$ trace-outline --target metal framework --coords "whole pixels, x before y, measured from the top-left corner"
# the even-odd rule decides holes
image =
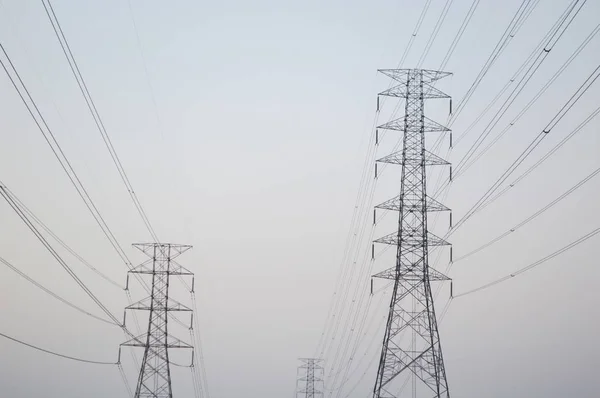
[[[324,368],[319,364],[324,360],[315,358],[299,358],[302,363],[299,367],[299,371],[300,375],[297,383],[304,382],[304,388],[298,389],[296,396],[300,395],[301,397],[312,398],[323,395],[323,391],[319,386],[320,384],[322,388]]]
[[[449,129],[425,117],[424,112],[424,99],[451,98],[432,86],[433,82],[450,74],[445,72],[416,69],[388,69],[379,71],[399,82],[397,86],[378,94],[405,99],[405,116],[382,125],[377,128],[404,132],[402,151],[385,157],[377,161],[401,165],[401,184],[400,195],[375,207],[399,212],[398,230],[373,242],[397,246],[396,265],[373,276],[393,280],[394,285],[373,396],[375,398],[385,398],[398,397],[412,379],[412,397],[449,397],[449,392],[436,319],[430,281],[444,281],[450,278],[429,267],[428,256],[430,247],[449,245],[446,241],[428,231],[427,214],[431,211],[449,211],[447,207],[427,196],[426,191],[426,166],[450,164],[425,149],[425,133],[450,131]]]
[[[168,323],[170,312],[175,311],[192,313],[191,309],[171,298],[169,294],[170,277],[174,275],[187,276],[193,276],[193,274],[175,261],[178,256],[189,250],[192,246],[184,245],[157,243],[149,243],[132,245],[149,257],[149,259],[129,272],[133,274],[151,275],[152,279],[151,295],[127,307],[126,310],[138,310],[149,311],[147,332],[124,343],[120,346],[144,347],[144,352],[135,392],[135,398],[147,397],[160,398],[173,398],[169,356],[169,349],[174,348],[194,349],[190,345],[169,334]]]

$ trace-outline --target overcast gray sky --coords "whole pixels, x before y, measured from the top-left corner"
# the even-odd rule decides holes
[[[53,0],[54,8],[123,165],[161,240],[195,245],[180,261],[196,273],[197,302],[209,389],[212,397],[292,397],[299,358],[315,354],[342,259],[375,112],[376,94],[391,84],[377,69],[397,67],[425,1],[149,1],[131,0],[137,35],[127,0]],[[439,327],[451,394],[455,397],[595,397],[600,349],[598,239],[593,239],[513,280],[453,301]],[[0,0],[0,40],[103,216],[133,260],[144,261],[129,244],[150,240],[87,110],[39,0]],[[126,269],[82,203],[3,72],[0,81],[0,179],[42,220],[88,261],[117,281],[125,281]],[[5,267],[0,267],[0,332],[68,355],[112,362],[124,337],[121,330],[89,318],[53,299]],[[600,181],[593,180],[540,217],[493,246],[454,265],[450,271],[457,294],[512,273],[600,226],[597,208]],[[519,185],[463,225],[451,238],[457,258],[516,225],[600,166],[599,119],[592,122]],[[455,180],[444,199],[458,221],[520,152],[529,144],[600,62],[600,39],[596,37],[540,99],[477,164]],[[6,340],[0,340],[0,385],[6,397],[127,397],[117,367],[76,363],[37,352]],[[458,105],[522,1],[482,1],[445,70],[455,74],[438,84]],[[490,71],[452,127],[456,140],[507,82],[569,4],[569,0],[541,1]],[[49,288],[96,314],[100,313],[3,201],[0,205],[0,255]],[[350,380],[326,397],[366,398],[373,385],[389,290],[373,295],[362,339],[350,367]],[[599,22],[600,5],[590,0],[498,125],[495,135],[520,111]],[[593,86],[523,165],[522,171],[568,134],[599,105],[600,85]],[[437,70],[472,1],[456,0],[422,67]],[[128,304],[126,295],[65,253],[74,270],[116,315]],[[415,67],[446,1],[433,0],[403,67]],[[373,205],[398,194],[399,170],[390,166],[375,184]],[[483,129],[493,111],[448,154],[446,140],[438,153],[456,164]],[[369,209],[364,236],[383,236],[395,229],[395,214],[387,214],[372,231]],[[334,362],[335,347],[342,342],[341,331],[324,355],[328,376],[344,370],[349,358]],[[173,369],[175,395],[193,396],[189,370]],[[447,100],[428,107],[428,116],[444,124],[448,115]],[[389,132],[374,156],[388,155],[400,136]],[[390,250],[371,264],[374,272],[393,266]],[[128,352],[122,359],[131,385],[138,375]],[[394,100],[385,100],[378,121],[384,123],[394,109]],[[433,230],[442,236],[447,228],[447,215],[442,215]],[[445,286],[436,304],[439,314],[446,304],[449,288]],[[368,281],[368,274],[357,271],[351,285]],[[182,286],[176,287],[179,300],[190,303]],[[444,252],[437,268],[446,269],[448,252]],[[370,252],[367,237],[358,252]],[[182,338],[189,338],[184,329],[174,331]]]

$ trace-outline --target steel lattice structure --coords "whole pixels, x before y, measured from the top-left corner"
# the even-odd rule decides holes
[[[313,398],[317,396],[323,395],[323,391],[318,386],[323,383],[323,376],[324,368],[319,364],[324,360],[315,358],[302,358],[299,360],[303,363],[299,367],[300,376],[297,383],[304,382],[304,388],[298,389],[296,395],[307,398]]]
[[[450,131],[448,129],[424,116],[424,99],[451,98],[430,84],[451,74],[444,72],[416,69],[388,69],[379,71],[400,83],[397,86],[378,94],[405,99],[405,116],[382,125],[377,128],[403,132],[403,146],[401,151],[385,157],[377,161],[401,165],[401,184],[400,195],[375,207],[399,212],[398,230],[373,242],[397,246],[396,265],[373,276],[393,280],[394,285],[373,396],[375,398],[396,398],[412,378],[412,397],[449,397],[449,392],[435,313],[430,281],[441,281],[450,279],[441,273],[429,267],[428,256],[430,246],[443,246],[449,243],[428,231],[427,214],[432,211],[448,211],[447,207],[427,196],[426,191],[426,166],[449,164],[425,149],[425,133]]]
[[[151,275],[152,279],[151,295],[127,307],[125,309],[149,311],[147,332],[122,344],[122,346],[144,347],[144,352],[135,392],[135,398],[147,397],[160,398],[173,398],[172,388],[169,355],[169,348],[179,348],[194,349],[192,346],[176,338],[169,333],[168,327],[169,313],[175,311],[192,312],[191,309],[176,301],[169,296],[170,277],[176,275],[194,276],[193,274],[175,261],[178,256],[189,250],[191,246],[183,245],[156,243],[135,244],[132,245],[148,256],[149,259],[129,272],[133,274]]]

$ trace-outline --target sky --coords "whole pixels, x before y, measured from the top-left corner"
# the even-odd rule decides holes
[[[378,247],[376,261],[370,262],[371,238],[394,232],[396,214],[387,214],[373,227],[371,207],[398,194],[401,169],[389,166],[373,181],[373,160],[391,153],[401,134],[387,132],[373,153],[373,125],[393,118],[397,100],[381,99],[381,111],[376,113],[376,96],[392,83],[376,69],[397,67],[411,39],[425,2],[384,0],[362,1],[179,1],[57,0],[51,1],[111,139],[137,195],[162,241],[195,246],[179,260],[196,275],[196,301],[210,397],[294,397],[298,358],[323,354],[327,397],[366,398],[372,389],[390,294],[383,281],[375,281],[376,295],[368,296],[370,274],[393,266],[393,254]],[[528,272],[493,287],[452,300],[439,326],[450,391],[453,397],[594,397],[600,351],[598,311],[598,238],[593,238]],[[39,0],[0,0],[0,40],[64,151],[112,231],[134,263],[145,260],[130,244],[151,241],[95,126]],[[81,201],[4,73],[0,75],[0,180],[80,256],[113,279],[124,284],[127,270]],[[67,355],[101,361],[115,362],[124,332],[65,306],[5,267],[0,267],[0,332]],[[600,226],[597,204],[600,182],[597,176],[538,218],[488,248],[450,266],[455,296],[510,274],[555,251]],[[450,238],[455,259],[509,230],[600,167],[596,118],[523,181],[467,221]],[[457,222],[545,126],[600,63],[600,37],[595,37],[520,120],[438,199],[452,209]],[[2,338],[0,342],[0,383],[4,395],[14,397],[127,397],[117,366],[85,364],[50,356]],[[489,71],[452,126],[455,144],[450,152],[446,136],[437,153],[457,165],[506,97],[506,93],[471,131],[467,129],[511,78],[571,1],[539,2]],[[456,109],[522,2],[482,0],[445,69],[454,74],[435,86],[452,96]],[[0,256],[51,290],[95,314],[102,314],[49,254],[4,201],[0,205]],[[520,112],[598,24],[599,4],[588,2],[492,132],[487,145]],[[506,185],[563,139],[598,106],[600,83],[596,83],[552,130]],[[473,1],[454,0],[422,67],[437,70]],[[129,301],[124,291],[106,282],[52,242],[86,284],[118,318]],[[347,293],[344,309],[357,308],[367,321],[360,331],[342,326],[323,351],[318,348],[332,298]],[[416,67],[446,1],[432,0],[402,67]],[[193,396],[192,379],[188,368],[173,368],[174,396]],[[427,116],[441,123],[448,121],[448,99],[426,106]],[[121,357],[130,386],[138,377],[129,349]],[[447,231],[448,215],[432,216],[431,230],[441,236]],[[435,303],[439,316],[449,300],[449,284],[444,284]],[[447,270],[449,252],[430,255],[438,270]],[[344,256],[347,237],[362,231],[365,237]],[[174,289],[176,298],[190,306],[191,297],[177,280]],[[441,169],[428,174],[430,190],[449,171]],[[357,347],[355,355],[335,356],[348,340]],[[373,199],[356,203],[357,193],[373,188]],[[351,275],[337,290],[339,269]],[[351,222],[355,208],[366,217],[355,225]],[[144,291],[133,284],[131,296],[142,299]],[[175,329],[178,338],[189,339],[185,328]],[[186,364],[190,356],[176,352],[175,359]],[[364,183],[360,183],[365,161],[368,166]],[[352,314],[333,311],[340,320]],[[430,148],[438,136],[427,137]]]

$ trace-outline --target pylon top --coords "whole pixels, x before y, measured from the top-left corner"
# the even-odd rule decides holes
[[[438,80],[451,75],[453,73],[440,71],[423,69],[380,69],[377,71],[397,81],[401,82],[405,82],[407,76],[409,72],[417,73],[421,72],[423,79],[423,83],[432,82]]]
[[[155,247],[163,256],[169,250],[170,259],[174,259],[185,252],[191,249],[192,247],[191,245],[187,245],[166,243],[161,243],[156,242],[152,243],[138,243],[131,245],[141,251],[149,257],[153,259]]]

